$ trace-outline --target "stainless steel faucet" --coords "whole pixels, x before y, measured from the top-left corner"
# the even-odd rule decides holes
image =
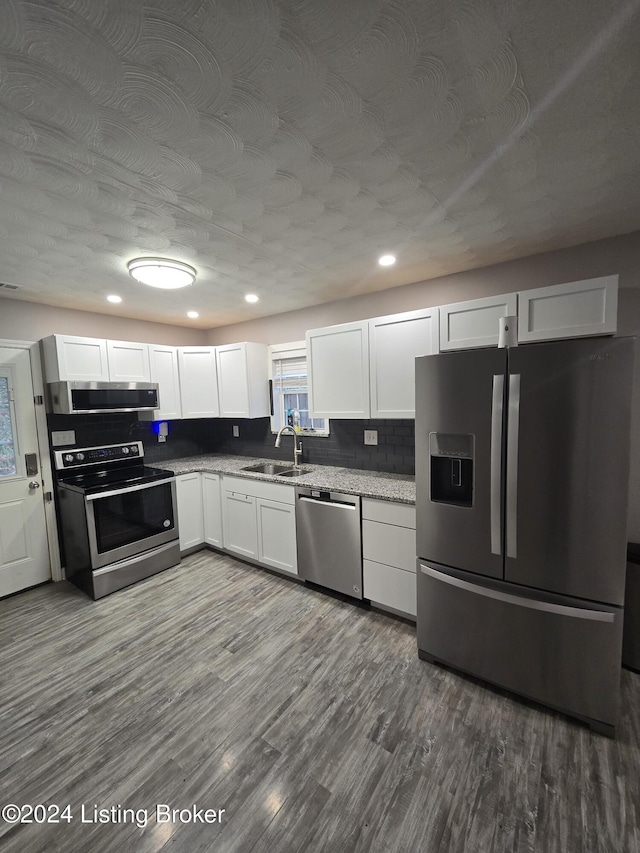
[[[287,431],[291,432],[294,438],[294,468],[299,468],[298,458],[302,453],[302,444],[298,440],[298,434],[292,426],[286,425],[279,430],[275,442],[275,447],[280,447],[281,439],[282,434]]]

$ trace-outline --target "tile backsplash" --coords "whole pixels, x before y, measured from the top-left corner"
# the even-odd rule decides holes
[[[48,431],[76,430],[76,446],[84,447],[138,440],[144,441],[146,461],[150,464],[169,463],[171,459],[215,452],[293,461],[292,435],[283,434],[281,448],[274,448],[275,436],[271,431],[269,418],[251,420],[235,419],[190,419],[169,421],[169,433],[166,443],[158,443],[153,423],[138,420],[130,414],[107,414],[103,415],[48,415]],[[329,465],[412,475],[415,471],[414,420],[331,420],[329,436],[308,436],[303,433],[299,435],[303,448],[302,463]],[[364,429],[373,429],[378,431],[378,446],[364,445]],[[233,437],[232,425],[239,425],[239,437]]]
[[[414,420],[330,420],[330,436],[310,436],[300,433],[299,437],[303,447],[302,464],[321,464],[405,474],[415,474]],[[283,434],[280,449],[274,447],[275,437],[271,431],[269,418],[234,421],[225,420],[213,421],[216,438],[216,451],[232,454],[263,457],[293,461],[293,437],[288,433]],[[364,445],[364,429],[373,429],[378,431],[378,446]],[[240,435],[236,439],[232,434],[232,422],[240,426]]]

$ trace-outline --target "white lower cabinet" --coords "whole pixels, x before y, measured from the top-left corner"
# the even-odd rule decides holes
[[[255,502],[255,498],[246,494],[230,491],[225,488],[223,492],[223,522],[225,550],[253,559],[257,559],[257,524]]]
[[[295,492],[294,487],[276,483],[225,476],[222,483],[223,505],[223,529],[224,549],[290,574],[297,574],[295,510]]]
[[[257,513],[258,543],[258,558],[261,563],[289,573],[297,574],[296,526],[295,517],[295,506],[265,499],[259,498],[256,505]]]
[[[417,612],[416,579],[416,561],[415,506],[371,499],[362,499],[363,573],[364,596],[373,603],[414,618]]]
[[[185,551],[204,542],[204,530],[202,500],[201,477],[200,473],[196,472],[176,476],[177,511],[178,515],[180,550]]]
[[[219,549],[223,547],[222,506],[221,487],[221,478],[219,474],[207,473],[201,473],[201,481],[203,508],[204,542]]]

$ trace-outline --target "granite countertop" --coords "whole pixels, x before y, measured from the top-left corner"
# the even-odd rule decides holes
[[[371,498],[411,504],[415,504],[415,480],[414,476],[360,470],[348,468],[322,465],[300,465],[307,473],[295,478],[289,478],[243,471],[244,467],[265,463],[283,463],[283,460],[215,454],[167,460],[157,465],[172,471],[177,475],[195,472],[215,473],[274,482],[296,486],[311,487],[358,495]]]

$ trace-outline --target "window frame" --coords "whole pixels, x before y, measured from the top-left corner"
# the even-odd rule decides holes
[[[15,381],[14,371],[11,365],[6,365],[0,368],[0,376],[7,381],[7,387],[9,422],[11,431],[12,444],[11,444],[15,466],[15,472],[10,474],[0,474],[0,478],[4,482],[26,476],[24,472],[23,463],[23,457],[20,448],[20,439],[18,434],[17,415],[14,395]]]
[[[268,345],[268,374],[270,385],[272,415],[270,417],[270,425],[272,434],[277,434],[281,428],[280,421],[284,427],[285,416],[283,404],[277,403],[274,391],[274,362],[288,358],[304,358],[307,362],[307,353],[306,342],[302,340],[288,343]],[[325,425],[324,429],[307,429],[301,428],[298,433],[300,436],[321,437],[327,437],[330,433],[330,423],[329,419],[314,418],[314,420],[323,420]],[[300,392],[309,394],[308,386],[306,392]],[[276,412],[278,404],[281,408]]]

